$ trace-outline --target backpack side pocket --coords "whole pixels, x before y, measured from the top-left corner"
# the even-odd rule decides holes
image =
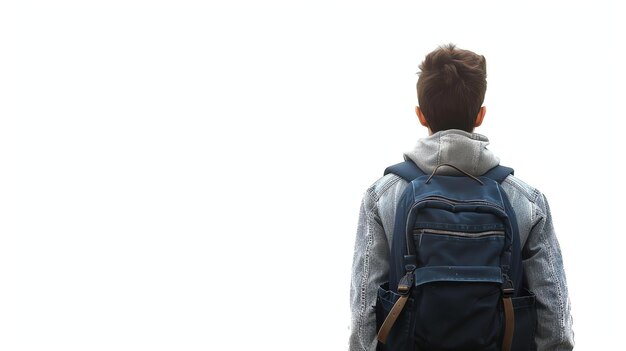
[[[411,296],[407,301],[405,306],[395,323],[391,329],[389,335],[385,344],[378,342],[377,347],[377,351],[393,350],[394,351],[411,351],[415,350],[415,345],[413,341],[412,331],[413,325],[412,321],[414,304],[414,300]],[[376,311],[376,316],[377,332],[379,331],[382,324],[394,305],[401,295],[389,290],[387,282],[379,287],[377,294]]]
[[[534,341],[537,323],[537,319],[534,293],[533,293],[523,288],[523,296],[512,298],[512,300],[515,316],[515,327],[513,339],[512,351],[535,351],[536,347],[535,340]]]

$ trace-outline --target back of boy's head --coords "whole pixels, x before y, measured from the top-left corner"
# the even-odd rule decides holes
[[[427,55],[419,67],[420,71],[417,86],[417,91],[419,106],[427,121],[429,127],[433,133],[443,130],[452,129],[460,129],[469,132],[473,131],[475,120],[484,100],[486,89],[486,61],[484,57],[473,52],[456,48],[453,43],[440,47]]]

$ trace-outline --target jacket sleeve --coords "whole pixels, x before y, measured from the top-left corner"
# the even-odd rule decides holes
[[[533,226],[523,250],[524,268],[530,290],[536,294],[538,324],[535,338],[538,351],[553,351],[572,350],[574,346],[574,335],[572,329],[572,320],[570,312],[570,305],[562,257],[560,248],[553,225],[549,206],[545,196],[540,193],[533,209]]]
[[[351,325],[349,341],[349,351],[376,351],[377,339],[375,312],[376,297],[378,286],[387,280],[389,266],[388,262],[389,256],[389,247],[382,224],[377,206],[377,198],[370,188],[365,194],[361,205],[354,250],[350,293],[351,315]]]

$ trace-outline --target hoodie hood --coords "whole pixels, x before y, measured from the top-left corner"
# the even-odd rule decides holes
[[[491,151],[486,148],[489,143],[488,138],[480,134],[467,132],[455,129],[451,129],[438,132],[426,138],[419,139],[415,147],[411,150],[404,153],[405,160],[411,160],[423,171],[428,174],[433,172],[436,166],[443,163],[449,163],[473,175],[481,175],[485,173],[490,169],[498,165],[500,160]],[[436,174],[453,175],[459,173],[450,167],[442,167]]]

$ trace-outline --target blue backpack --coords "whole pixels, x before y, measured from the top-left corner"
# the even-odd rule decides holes
[[[386,169],[384,174],[393,173],[410,182],[397,204],[390,260],[389,280],[379,288],[376,306],[378,334],[378,350],[404,351],[409,350],[429,351],[433,350],[510,351],[535,350],[534,334],[536,326],[535,297],[525,287],[519,236],[515,213],[500,185],[508,175],[513,174],[513,169],[502,166],[495,167],[482,176],[476,177],[450,164],[441,164],[428,176],[412,162],[406,161]],[[435,174],[443,166],[451,167],[460,172],[460,176],[444,176]]]

